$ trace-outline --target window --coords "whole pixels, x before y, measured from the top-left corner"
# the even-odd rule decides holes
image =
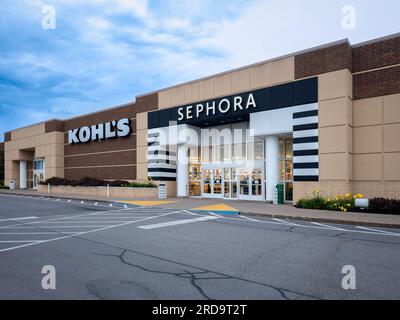
[[[211,146],[204,146],[202,149],[202,162],[205,163],[212,163],[213,161],[213,147]]]
[[[44,170],[44,160],[35,160],[33,163],[33,170]]]
[[[233,151],[234,157],[233,155],[234,160],[245,160],[246,158],[246,144],[244,143],[240,143],[242,144],[234,144],[233,147]]]
[[[248,146],[248,160],[263,160],[264,158],[264,142],[262,141],[256,141],[253,143],[249,143]]]
[[[196,146],[197,147],[190,147],[189,150],[189,155],[188,153],[190,163],[192,164],[196,164],[200,163],[200,160],[201,148]]]
[[[279,147],[280,153],[279,151],[280,165],[280,182],[284,184],[285,201],[293,201],[293,139],[280,139],[279,143]]]

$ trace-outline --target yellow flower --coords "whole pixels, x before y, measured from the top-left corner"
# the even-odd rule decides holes
[[[349,198],[353,195],[351,193],[347,193],[349,194],[345,194],[347,195],[344,197]]]

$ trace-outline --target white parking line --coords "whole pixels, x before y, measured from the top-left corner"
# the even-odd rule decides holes
[[[88,214],[83,214],[72,216],[66,215],[61,217],[57,217],[43,220],[39,221],[41,222],[52,221],[63,220],[67,220],[71,218],[86,217],[92,216],[103,213],[110,212],[108,211],[97,211],[99,212],[95,212]],[[25,226],[33,224],[38,222],[29,222],[27,223],[22,223],[5,226],[0,226],[0,229],[5,228],[7,228],[17,226]],[[121,212],[127,210],[125,209],[119,209],[117,210],[112,211],[114,212]]]
[[[130,222],[128,221],[108,221],[104,220],[100,221],[92,220],[94,221],[84,221],[86,220],[81,221],[77,220],[79,221],[64,221],[61,223],[69,224],[84,224],[97,223],[112,224],[124,222]],[[42,224],[47,225],[58,224],[61,222],[55,221],[51,221],[53,222],[38,222],[35,224]],[[135,221],[137,220],[132,220],[131,218],[131,221]]]
[[[47,229],[51,227],[52,229],[59,228],[99,228],[109,226],[107,225],[96,225],[92,226],[88,225],[82,226],[71,225],[67,225],[53,226],[54,225],[48,226],[50,225],[46,226],[37,225],[35,226],[16,226],[18,227],[11,226],[1,227],[2,230],[7,230],[18,229],[16,230],[23,229]]]
[[[277,218],[273,218],[273,220],[281,223],[286,225],[297,226],[301,226],[301,225],[287,221],[282,220]]]
[[[137,228],[148,230],[159,228],[167,227],[171,226],[180,225],[191,223],[208,221],[211,220],[219,219],[218,217],[210,216],[205,216],[207,217],[202,217],[198,218],[190,219],[177,220],[169,222],[162,223],[144,226],[140,226]]]
[[[55,235],[60,234],[60,232],[2,232],[0,235]],[[79,232],[63,232],[61,233],[70,234],[76,234]]]
[[[24,217],[14,218],[0,219],[0,222],[12,221],[16,221],[29,220],[36,219],[39,217],[31,216],[29,217]]]
[[[180,211],[176,211],[174,212],[170,212],[160,215],[148,217],[140,220],[121,223],[122,224],[100,227],[96,229],[84,232],[80,232],[76,234],[63,236],[61,237],[54,238],[41,241],[37,241],[17,246],[7,248],[3,249],[0,250],[0,253],[3,252],[14,250],[21,248],[32,246],[38,244],[48,243],[51,242],[66,239],[98,232],[108,230],[114,228],[130,225],[136,223],[138,223],[165,216],[174,214],[179,212]],[[53,225],[52,228],[56,228]]]
[[[294,226],[297,226],[301,228],[310,229],[319,229],[335,231],[339,230],[350,233],[363,234],[373,235],[388,236],[400,236],[400,233],[392,233],[384,231],[383,230],[380,234],[376,231],[361,230],[349,229],[343,229],[336,227],[328,228],[327,226],[329,225],[324,226],[314,225],[297,224],[297,225],[293,223]],[[266,224],[277,225],[291,225],[280,219],[272,219],[277,221],[273,221],[261,220],[252,221],[249,219],[245,219],[232,217],[220,216],[221,219],[228,220],[247,222],[249,223],[253,222]],[[210,214],[214,214],[211,211]],[[336,228],[337,230],[333,229]]]
[[[243,219],[255,222],[259,222],[260,220],[255,219],[245,216],[241,216],[242,219],[243,217]]]
[[[312,224],[320,226],[324,228],[335,230],[342,231],[347,231],[347,230],[333,226],[320,223],[315,222],[311,222]]]
[[[38,242],[38,240],[15,240],[11,241],[0,241],[0,243],[31,243]]]
[[[375,232],[380,233],[391,235],[400,236],[400,233],[389,232],[387,231],[376,229],[359,226],[355,226],[359,229],[371,231]]]

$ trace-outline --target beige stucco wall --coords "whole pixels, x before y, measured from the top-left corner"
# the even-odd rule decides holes
[[[19,187],[19,161],[22,160],[32,161],[34,156],[45,158],[45,168],[46,178],[55,177],[64,177],[64,134],[61,132],[57,132],[45,133],[45,123],[39,124],[24,128],[15,130],[11,132],[11,141],[5,142],[5,183],[8,185],[9,180],[16,180],[16,186]]]
[[[148,177],[148,172],[147,149],[148,143],[147,139],[148,131],[148,113],[137,114],[136,124],[137,132],[136,139],[137,137],[137,181],[147,181]]]
[[[260,64],[214,76],[206,79],[203,79],[164,90],[159,92],[159,108],[163,109],[182,105],[190,103],[229,95],[288,82],[294,81],[294,57],[285,58]]]
[[[387,190],[388,194],[392,194],[388,188],[381,186],[388,185],[393,186],[393,181],[400,182],[400,94],[369,99],[359,100],[354,103],[354,162],[355,174],[354,178],[355,182],[361,182],[354,184],[364,189],[367,182],[375,184],[380,188],[379,194],[382,194],[383,190]],[[397,193],[396,197],[400,198],[400,193]]]
[[[400,198],[400,94],[360,100],[352,101],[350,96],[337,98],[337,94],[346,94],[344,85],[341,90],[337,88],[332,88],[336,94],[320,92],[320,97],[328,97],[333,99],[319,101],[320,119],[320,175],[321,181],[317,183],[295,183],[295,202],[302,198],[310,198],[315,189],[319,189],[323,195],[330,196],[342,195],[348,192],[361,193],[368,197]],[[320,83],[326,81],[334,84],[333,80],[324,75],[320,79]],[[328,90],[329,86],[322,83],[319,90]],[[332,78],[340,79],[337,75]]]
[[[319,116],[319,160],[320,182],[298,182],[294,184],[294,203],[303,198],[309,198],[313,196],[313,192],[318,189],[323,195],[331,197],[337,195],[341,195],[351,192],[351,181],[354,175],[353,158],[353,136],[354,138],[353,125],[352,76],[349,70],[346,69],[319,75],[318,80],[319,94],[318,92]]]

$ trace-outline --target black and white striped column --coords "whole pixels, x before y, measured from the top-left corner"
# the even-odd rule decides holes
[[[177,168],[176,164],[177,158],[176,151],[169,146],[164,144],[160,140],[161,131],[157,129],[151,129],[148,133],[148,175],[152,180],[157,181],[176,181],[177,175]]]
[[[310,105],[304,106],[304,110],[297,112],[293,114],[293,148],[294,166],[293,173],[295,182],[306,181],[319,181],[319,145],[318,122],[318,104]]]

